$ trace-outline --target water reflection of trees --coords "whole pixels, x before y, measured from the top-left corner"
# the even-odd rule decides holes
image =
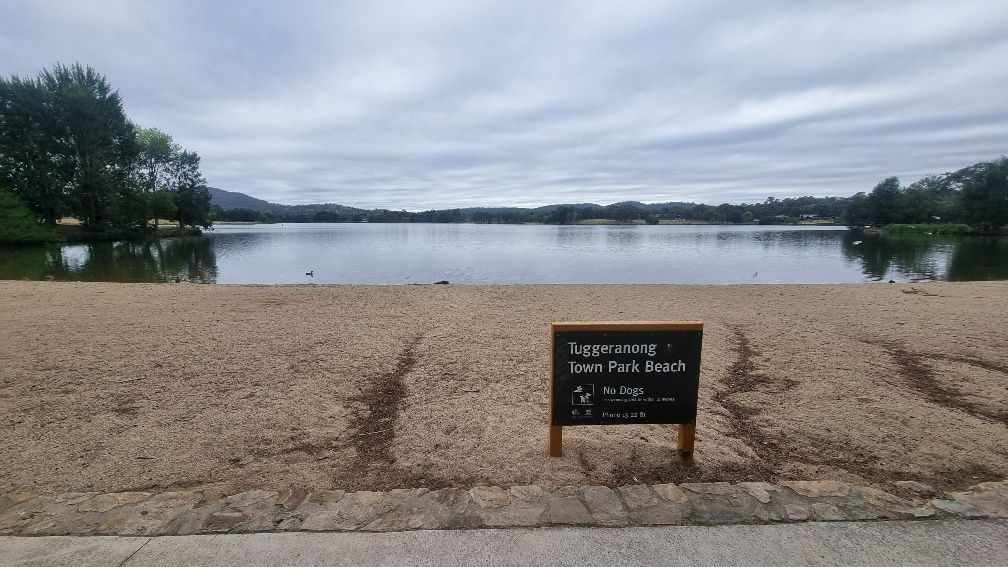
[[[30,279],[37,280],[49,278],[62,280],[140,282],[179,281],[214,283],[217,277],[217,262],[212,240],[201,237],[183,237],[144,241],[100,242],[79,246],[46,245],[20,247],[0,250],[4,261],[0,263],[0,279]]]
[[[971,237],[962,239],[956,246],[949,265],[948,279],[954,281],[993,280],[1008,279],[1008,239],[991,237]]]
[[[51,275],[57,279],[73,279],[65,277],[67,272],[67,261],[64,257],[62,246],[57,244],[0,246],[0,279],[11,280],[17,279],[40,280]]]
[[[160,272],[165,279],[173,279],[177,278],[183,281],[214,283],[217,278],[217,262],[212,239],[201,237],[189,237],[161,241],[165,245],[160,254]]]
[[[859,261],[867,279],[876,281],[892,277],[898,273],[912,281],[933,280],[966,281],[971,280],[987,280],[1008,278],[1008,242],[1004,239],[972,237],[937,237],[922,235],[891,235],[849,232],[843,236],[842,249],[845,257]]]
[[[943,274],[937,273],[934,250],[935,243],[930,237],[911,235],[894,237],[880,234],[852,232],[844,235],[842,242],[843,251],[846,257],[859,260],[862,264],[864,273],[868,279],[877,281],[896,275],[891,272],[898,272],[913,280],[944,279]]]

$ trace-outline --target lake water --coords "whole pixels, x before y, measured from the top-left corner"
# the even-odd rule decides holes
[[[193,282],[272,284],[283,283],[380,284],[429,283],[442,280],[460,284],[581,283],[837,283],[844,282],[1008,279],[1008,240],[1003,238],[908,236],[891,237],[874,234],[855,234],[839,227],[751,226],[573,226],[434,224],[289,224],[281,225],[222,225],[202,236],[146,242],[109,242],[88,244],[0,247],[0,279],[115,281],[147,282],[184,280]]]

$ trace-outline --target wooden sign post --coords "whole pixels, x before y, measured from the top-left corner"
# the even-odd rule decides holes
[[[551,324],[551,374],[549,452],[551,456],[562,456],[562,427],[569,426],[623,424],[678,424],[678,452],[681,463],[692,464],[695,434],[703,324],[698,322],[567,322]]]

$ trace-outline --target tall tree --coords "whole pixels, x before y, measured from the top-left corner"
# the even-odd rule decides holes
[[[67,193],[73,174],[72,164],[59,153],[56,141],[58,126],[56,118],[51,110],[53,105],[52,94],[45,90],[38,79],[30,79],[13,76],[8,79],[0,77],[0,181],[24,200],[38,219],[46,224],[54,225],[66,208]]]
[[[208,228],[211,223],[209,218],[211,197],[204,178],[199,170],[200,157],[195,153],[183,150],[172,163],[173,191],[176,207],[176,214],[181,229],[187,225]]]
[[[171,136],[156,128],[137,128],[138,157],[137,162],[137,178],[145,194],[147,205],[147,216],[153,218],[155,231],[157,231],[160,218],[173,217],[174,207],[169,189],[172,181],[172,166],[181,151],[180,147],[172,140]]]
[[[901,222],[913,223],[954,222],[959,220],[958,202],[959,196],[952,184],[948,174],[927,176],[905,188],[902,193],[901,202],[902,215]]]
[[[1003,157],[997,160],[978,164],[956,173],[962,175],[962,187],[961,192],[963,209],[967,219],[973,224],[987,230],[997,230],[1008,224],[1008,157]]]
[[[50,70],[44,70],[34,79],[11,78],[0,80],[0,178],[26,201],[41,221],[52,224],[65,212],[77,216],[88,230],[95,231],[139,225],[136,195],[128,177],[136,152],[132,128],[126,120],[118,93],[112,89],[106,79],[92,68],[79,65],[67,66],[57,64]]]
[[[146,230],[149,214],[156,219],[165,216],[180,218],[182,225],[208,226],[210,196],[199,168],[199,158],[195,153],[182,151],[167,134],[159,130],[138,128],[126,119],[119,94],[109,84],[105,77],[89,66],[56,64],[52,69],[44,70],[34,78],[0,78],[0,185],[7,187],[29,206],[36,219],[53,225],[62,214],[75,215],[89,232],[98,233]]]
[[[872,208],[863,192],[859,192],[852,197],[849,205],[844,215],[846,224],[851,227],[856,228],[863,228],[872,224],[873,218]]]
[[[112,89],[105,77],[92,68],[75,64],[69,67],[58,64],[51,70],[43,70],[39,77],[40,85],[52,99],[52,111],[56,120],[55,141],[59,160],[68,164],[73,169],[71,204],[85,228],[91,231],[107,230],[113,223],[112,210],[125,198],[118,216],[128,216],[134,198],[128,177],[137,154],[135,130],[125,117],[119,93]],[[143,211],[133,211],[133,215],[143,218]]]
[[[884,225],[898,221],[901,196],[899,179],[896,177],[890,177],[885,179],[874,187],[872,191],[867,198],[869,206],[872,212],[873,224]]]
[[[143,128],[137,127],[136,135],[138,150],[137,163],[146,192],[152,192],[167,187],[170,179],[170,173],[169,168],[176,155],[180,150],[179,146],[175,144],[170,135],[156,128]]]

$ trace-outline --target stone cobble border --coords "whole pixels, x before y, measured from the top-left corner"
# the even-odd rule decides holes
[[[894,482],[894,494],[875,488],[830,481],[707,483],[577,487],[517,486],[512,487],[482,486],[469,489],[402,489],[385,492],[301,491],[252,490],[232,495],[215,495],[205,491],[94,493],[66,493],[54,497],[17,492],[0,496],[0,535],[172,535],[290,531],[385,531],[556,526],[716,525],[721,524],[947,518],[1008,518],[1008,480],[978,484],[965,491],[939,494],[926,485],[912,481]]]

